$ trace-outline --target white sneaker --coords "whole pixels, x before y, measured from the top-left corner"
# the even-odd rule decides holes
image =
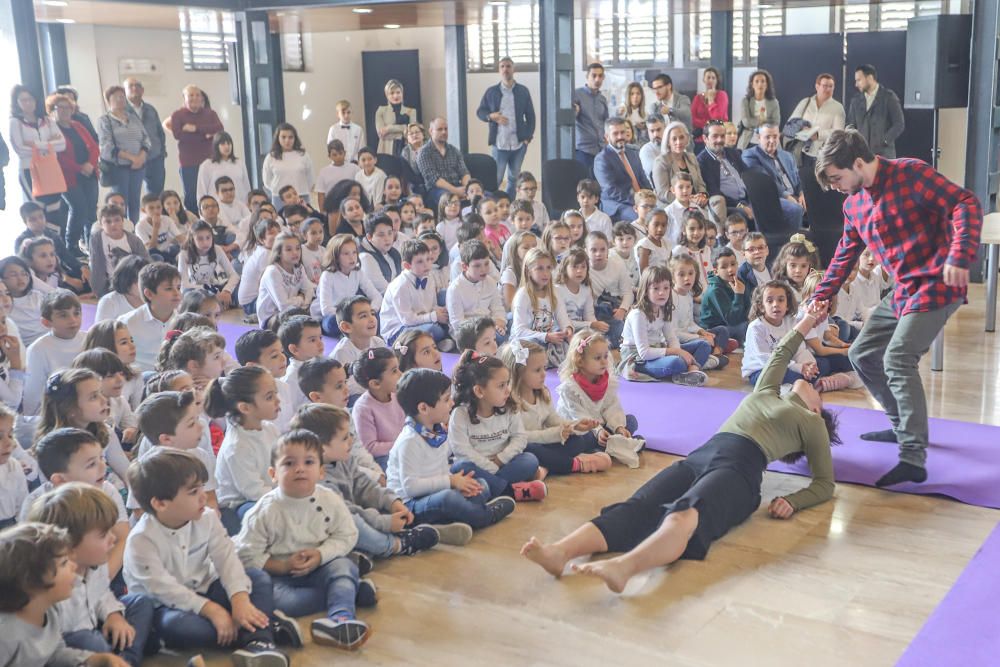
[[[705,363],[702,367],[702,370],[707,371],[717,369],[720,363],[719,358],[714,355],[710,355]]]

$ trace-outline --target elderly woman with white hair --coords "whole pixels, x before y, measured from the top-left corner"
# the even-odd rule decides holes
[[[416,109],[404,106],[403,101],[404,90],[402,85],[397,79],[390,79],[386,84],[384,90],[388,104],[376,108],[375,117],[375,124],[379,139],[377,152],[399,156],[406,142],[405,137],[408,124],[418,121]]]
[[[676,174],[687,174],[691,181],[691,204],[710,213],[718,222],[726,219],[726,205],[723,197],[709,197],[697,158],[689,149],[691,135],[683,122],[675,121],[668,124],[664,131],[660,153],[655,159],[652,172],[654,189],[659,202],[670,209],[679,207],[673,206],[675,197],[672,185]]]

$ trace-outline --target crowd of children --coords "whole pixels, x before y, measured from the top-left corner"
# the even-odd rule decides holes
[[[221,173],[204,175],[197,215],[184,209],[176,192],[145,196],[142,219],[132,229],[119,194],[108,196],[90,240],[90,259],[81,263],[52,236],[40,205],[24,204],[17,253],[0,262],[0,528],[0,664],[15,654],[28,663],[135,665],[162,645],[183,652],[230,645],[237,665],[287,665],[286,648],[303,645],[295,617],[320,614],[309,627],[314,642],[354,650],[365,644],[372,631],[357,610],[377,604],[376,586],[365,576],[377,559],[416,554],[442,543],[458,545],[514,512],[517,503],[545,499],[547,476],[599,472],[634,458],[644,443],[618,395],[619,381],[666,381],[697,388],[742,348],[742,377],[754,384],[785,334],[800,320],[823,267],[811,240],[796,234],[769,261],[768,241],[734,214],[721,230],[691,199],[691,179],[682,173],[673,180],[674,205],[660,209],[651,190],[635,193],[635,222],[615,222],[597,208],[601,187],[587,179],[577,189],[580,208],[550,219],[532,174],[521,172],[514,201],[471,180],[465,198],[449,194],[433,212],[399,178],[384,174],[350,122],[350,105],[342,101],[329,144],[331,163],[315,177],[293,126],[281,124],[263,170],[268,193]],[[830,312],[795,351],[783,381],[811,380],[821,392],[861,386],[846,356],[851,343],[888,286],[884,272],[867,252]],[[259,327],[230,342],[217,332],[219,314],[236,306]],[[96,322],[84,332],[81,298],[99,297]],[[451,378],[443,373],[441,352],[461,351]],[[560,369],[555,395],[544,384],[550,368]],[[320,182],[319,212],[309,205],[309,192]],[[219,135],[216,148],[231,151],[232,139]],[[326,357],[323,335],[339,339]]]

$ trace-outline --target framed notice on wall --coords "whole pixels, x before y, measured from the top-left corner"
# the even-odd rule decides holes
[[[133,76],[139,79],[142,83],[146,96],[155,97],[162,95],[162,67],[159,61],[146,58],[121,58],[118,64],[118,81],[124,81],[125,78]]]

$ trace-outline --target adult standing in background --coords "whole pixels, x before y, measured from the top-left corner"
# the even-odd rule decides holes
[[[759,143],[744,151],[741,157],[748,168],[759,168],[769,175],[775,183],[779,194],[779,202],[786,226],[795,230],[801,227],[805,209],[805,203],[798,171],[792,154],[780,148],[781,133],[777,125],[768,122],[761,125],[758,130]]]
[[[79,94],[75,87],[67,85],[62,85],[56,88],[55,93],[65,95],[71,99],[74,109],[71,119],[81,124],[91,136],[96,144],[98,140],[98,134],[89,116],[80,110],[79,103]]]
[[[897,95],[891,90],[879,85],[876,68],[868,63],[855,68],[855,85],[859,92],[850,102],[846,122],[858,130],[874,154],[889,158],[896,158],[895,142],[905,129],[905,123],[902,109]]]
[[[627,145],[627,130],[624,118],[612,117],[606,123],[606,145],[596,157],[594,164],[595,177],[601,187],[601,208],[613,221],[626,220],[635,220],[637,215],[634,209],[634,194],[642,189],[651,189],[651,185],[643,171],[637,150]]]
[[[649,136],[649,141],[642,146],[639,151],[639,155],[643,170],[650,182],[653,182],[653,170],[655,161],[661,150],[661,146],[665,125],[665,118],[658,112],[651,112],[647,118],[647,128]]]
[[[186,210],[199,211],[197,195],[197,177],[201,163],[212,156],[212,142],[214,135],[224,129],[216,112],[207,106],[205,97],[201,89],[193,85],[188,85],[183,90],[184,105],[170,115],[168,128],[178,143],[180,170],[184,193],[184,203]]]
[[[766,124],[780,126],[780,106],[775,94],[775,87],[770,73],[765,70],[756,70],[750,77],[746,94],[741,102],[741,111],[739,125],[740,132],[737,146],[741,151],[759,142],[758,128]]]
[[[715,67],[708,67],[703,74],[704,91],[697,94],[691,103],[692,123],[692,130],[694,137],[696,154],[701,152],[705,146],[705,128],[710,120],[729,121],[729,100],[721,79],[721,75]]]
[[[59,153],[66,149],[66,141],[57,124],[42,113],[35,95],[28,87],[19,84],[13,88],[11,96],[10,143],[19,159],[19,167],[20,181],[25,201],[37,200],[44,208],[47,222],[57,226],[62,234],[66,227],[66,211],[60,194],[52,194],[36,198],[32,196],[32,184],[30,170],[34,149],[44,154],[50,150]]]
[[[587,166],[593,174],[595,157],[605,145],[604,128],[609,116],[608,103],[601,90],[605,75],[604,67],[599,63],[592,63],[587,67],[586,85],[575,90],[573,94],[573,104],[576,117],[575,148],[576,160]]]
[[[684,123],[690,134],[692,130],[692,103],[690,98],[674,90],[672,79],[669,75],[661,73],[654,78],[651,84],[652,89],[657,98],[650,103],[649,110],[650,115],[655,113],[661,115],[666,123],[677,121]]]
[[[123,83],[128,101],[130,106],[142,122],[150,142],[150,148],[149,155],[146,161],[145,182],[146,193],[158,194],[163,191],[165,180],[165,159],[166,155],[165,134],[158,112],[155,107],[143,101],[144,88],[141,82],[135,77],[127,77]]]
[[[815,80],[815,94],[800,101],[791,114],[790,119],[800,118],[809,123],[811,135],[807,144],[802,151],[802,165],[803,173],[813,171],[817,154],[822,146],[834,130],[843,130],[846,124],[846,113],[842,104],[833,97],[836,82],[832,74],[822,73]]]
[[[128,217],[134,223],[138,222],[140,211],[141,190],[145,172],[145,161],[148,154],[150,142],[142,122],[128,105],[124,88],[115,84],[104,92],[109,111],[99,119],[98,129],[101,160],[113,166],[112,173],[105,176],[112,181],[111,190],[125,197]]]
[[[390,79],[385,86],[384,91],[388,103],[377,108],[375,114],[375,125],[379,139],[377,153],[381,153],[399,156],[405,143],[405,134],[407,126],[412,122],[418,122],[417,114],[414,108],[406,107],[403,102],[404,91],[402,83],[395,79]]]
[[[462,198],[465,198],[465,187],[471,177],[460,152],[457,148],[448,143],[448,125],[444,118],[439,117],[432,120],[429,127],[431,139],[421,150],[418,156],[418,166],[427,190],[425,205],[432,210],[437,210],[440,197],[447,193],[455,194]]]
[[[78,258],[84,255],[81,245],[88,248],[91,225],[97,220],[99,145],[81,122],[72,119],[75,104],[68,95],[54,94],[46,99],[46,109],[66,139],[66,149],[58,154],[59,161],[68,189],[62,196],[69,209],[69,220],[64,241],[67,250]]]
[[[646,142],[648,138],[646,127],[646,121],[645,96],[643,87],[641,83],[632,81],[626,87],[622,103],[619,107],[618,115],[630,123],[633,131],[631,143],[638,146]]]
[[[497,185],[502,184],[505,171],[507,175],[507,194],[513,198],[516,187],[516,183],[527,148],[534,135],[536,120],[532,101],[528,89],[514,80],[514,61],[506,56],[500,59],[498,69],[502,80],[485,91],[477,111],[477,118],[489,124],[488,145],[492,146],[492,154],[497,164]]]

